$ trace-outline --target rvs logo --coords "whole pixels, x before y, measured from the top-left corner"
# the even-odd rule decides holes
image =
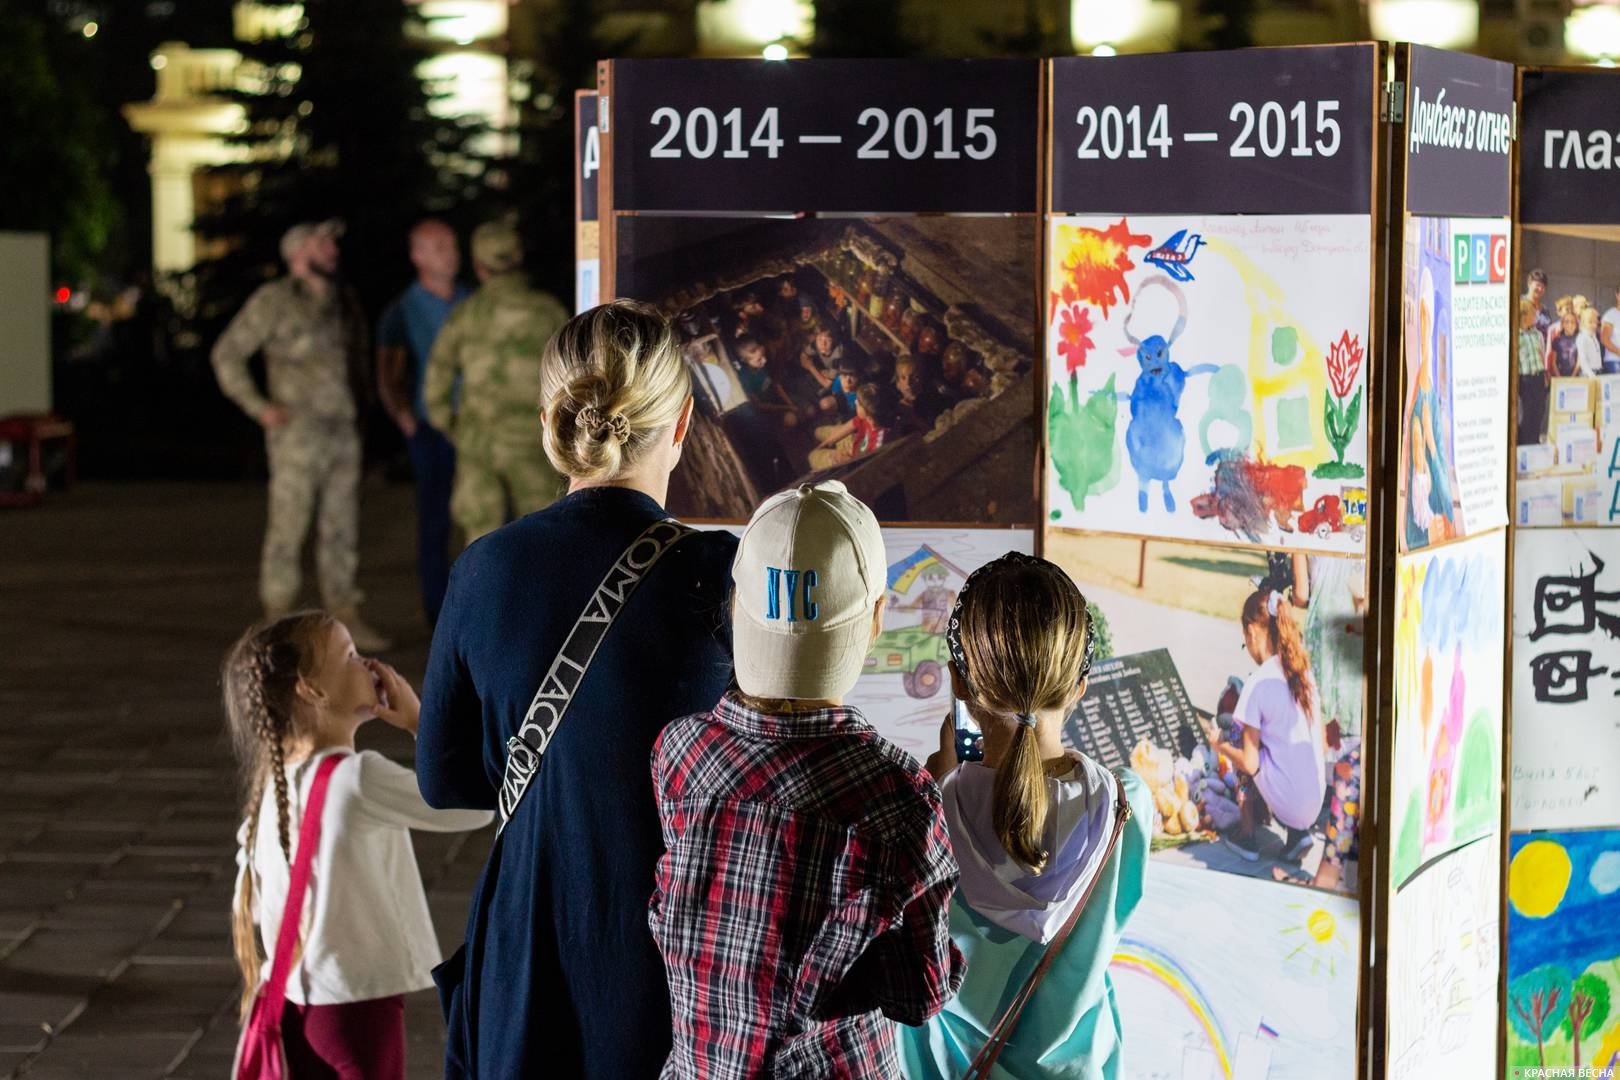
[[[1509,265],[1507,236],[1503,234],[1459,234],[1453,237],[1453,261],[1454,283],[1459,284],[1498,283],[1508,280]]]

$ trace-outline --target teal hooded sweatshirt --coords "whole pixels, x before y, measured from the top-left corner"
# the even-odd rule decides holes
[[[1078,755],[1074,770],[1048,782],[1050,803],[1044,847],[1053,854],[1041,875],[1032,875],[1009,856],[994,833],[991,814],[994,771],[978,763],[965,763],[944,778],[941,789],[952,845],[963,873],[950,912],[950,933],[967,960],[967,973],[957,997],[924,1026],[898,1028],[902,1069],[908,1080],[957,1080],[988,1039],[992,1027],[1045,953],[1046,945],[1095,881],[1080,918],[1028,1005],[992,1072],[992,1080],[1119,1080],[1123,1075],[1121,1026],[1108,966],[1127,922],[1142,896],[1147,869],[1153,810],[1148,787],[1128,768],[1115,776],[1090,759]],[[1133,812],[1112,855],[1105,853],[1113,827],[1117,785],[1121,783]]]

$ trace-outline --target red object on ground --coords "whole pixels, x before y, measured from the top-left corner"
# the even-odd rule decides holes
[[[42,502],[48,486],[44,465],[43,447],[47,441],[61,439],[66,441],[66,457],[63,480],[65,487],[71,486],[76,480],[76,433],[72,423],[50,414],[14,414],[0,419],[0,444],[26,447],[27,469],[21,490],[0,490],[0,506],[30,506]]]

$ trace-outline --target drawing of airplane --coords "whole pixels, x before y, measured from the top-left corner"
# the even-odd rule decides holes
[[[1195,279],[1188,266],[1197,251],[1206,244],[1200,233],[1189,234],[1187,229],[1177,231],[1163,244],[1144,255],[1144,261],[1161,269],[1178,281],[1187,282]]]

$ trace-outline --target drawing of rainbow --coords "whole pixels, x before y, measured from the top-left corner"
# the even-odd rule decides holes
[[[1209,1000],[1191,977],[1173,957],[1150,945],[1127,937],[1121,939],[1119,947],[1112,959],[1110,967],[1142,974],[1163,986],[1182,1001],[1203,1029],[1218,1059],[1222,1076],[1229,1078],[1233,1076],[1233,1066],[1227,1040]]]

